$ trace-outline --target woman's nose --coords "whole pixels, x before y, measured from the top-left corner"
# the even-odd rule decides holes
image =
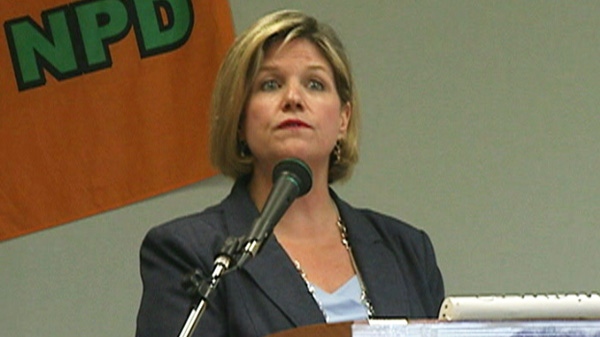
[[[304,106],[303,98],[302,89],[301,85],[294,83],[289,83],[286,88],[284,100],[284,111],[292,111],[303,110]]]

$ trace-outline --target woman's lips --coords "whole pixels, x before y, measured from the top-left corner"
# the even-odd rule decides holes
[[[309,125],[301,120],[295,119],[289,119],[291,120],[286,120],[279,124],[278,127],[279,129],[290,128],[310,128],[310,125]]]

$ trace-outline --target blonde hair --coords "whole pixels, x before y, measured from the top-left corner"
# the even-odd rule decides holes
[[[219,70],[212,98],[211,113],[210,153],[212,164],[225,175],[236,179],[252,172],[253,162],[251,156],[243,155],[244,149],[238,138],[238,130],[243,117],[243,111],[251,93],[251,86],[260,67],[267,49],[275,42],[283,41],[285,43],[297,38],[307,39],[319,49],[332,67],[337,91],[342,105],[349,104],[352,110],[348,126],[346,137],[340,141],[339,161],[333,153],[330,160],[328,181],[331,183],[349,178],[358,158],[359,108],[348,58],[341,42],[332,28],[299,11],[291,10],[283,10],[266,15],[237,37],[227,54]]]

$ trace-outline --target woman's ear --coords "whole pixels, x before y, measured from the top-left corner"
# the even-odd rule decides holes
[[[347,102],[342,107],[340,114],[341,120],[340,127],[339,132],[340,130],[340,138],[346,137],[345,136],[347,132],[350,119],[352,112],[352,107],[351,103]]]

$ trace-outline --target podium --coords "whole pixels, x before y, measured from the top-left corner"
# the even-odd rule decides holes
[[[342,322],[344,323],[322,324],[310,325],[282,331],[268,335],[270,337],[308,337],[312,336],[325,337],[352,337],[352,325],[355,323],[349,322]]]
[[[594,294],[515,296],[485,296],[449,297],[444,300],[438,319],[377,319],[366,321],[311,325],[272,334],[268,337],[308,337],[312,336],[325,337],[600,337],[600,295]]]
[[[393,320],[389,321],[381,320],[370,322],[347,322],[343,323],[311,325],[270,334],[269,337],[309,337],[313,336],[322,337],[484,337],[600,337],[600,320],[579,320],[567,319],[565,320],[512,320],[506,321],[502,320],[488,321],[459,321],[453,322],[433,320],[421,320],[411,321]]]

